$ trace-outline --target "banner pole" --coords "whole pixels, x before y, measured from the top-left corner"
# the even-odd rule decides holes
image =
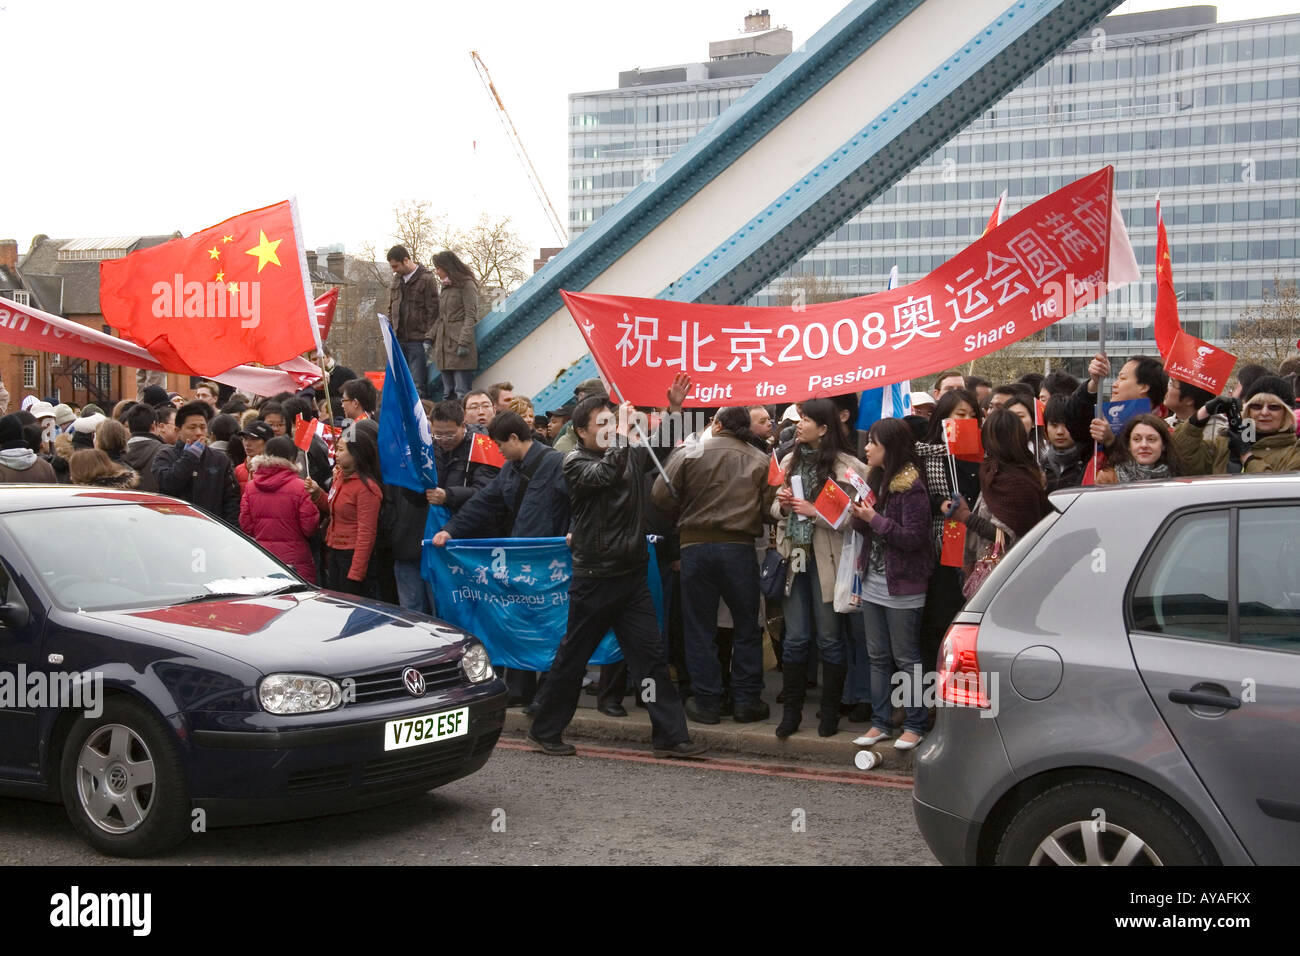
[[[670,492],[676,497],[672,484],[662,464],[652,449],[648,438],[633,419],[628,423],[645,444],[648,453],[655,466]],[[623,401],[622,394],[611,376],[609,380],[611,389],[615,392],[621,405]]]
[[[316,348],[317,362],[321,372],[324,401],[324,413],[327,417],[327,424],[333,427],[333,416],[328,384],[328,374],[325,368],[325,357],[315,305],[315,298],[312,294],[311,278],[308,272],[299,214],[295,196],[289,199],[291,215],[304,285],[304,290],[308,306],[308,317]]]
[[[1100,354],[1106,358],[1107,326],[1109,295],[1109,271],[1111,247],[1111,229],[1114,212],[1114,165],[1107,167],[1107,213],[1105,223],[1105,239],[1104,248],[1101,311],[1099,317],[1099,338]],[[1098,382],[1095,418],[1102,419],[1102,382]],[[1094,458],[1100,450],[1099,443],[1095,442]]]

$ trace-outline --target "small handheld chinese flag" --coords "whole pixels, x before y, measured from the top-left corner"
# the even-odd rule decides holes
[[[1172,275],[1172,263],[1166,231],[1162,216],[1160,200],[1157,196],[1156,206],[1157,222],[1156,273],[1156,301],[1154,313],[1154,335],[1161,358],[1168,358],[1175,338],[1181,330],[1177,300]]]
[[[295,446],[304,451],[310,450],[312,437],[315,431],[315,422],[310,419],[305,419],[300,415],[295,419],[293,438]]]
[[[940,562],[941,566],[959,567],[963,565],[965,541],[968,527],[952,518],[944,521]]]
[[[979,422],[974,419],[961,419],[949,418],[944,421],[944,434],[949,454],[960,460],[982,463],[984,456]]]
[[[1041,400],[1035,398],[1035,425],[1038,427],[1044,427],[1045,425],[1044,417],[1045,405]]]
[[[476,433],[473,437],[468,461],[472,463],[479,463],[502,468],[507,463],[495,442],[486,435],[481,433]]]
[[[784,474],[777,459],[775,451],[773,451],[771,456],[767,478],[767,484],[770,486],[781,486],[784,482]]]
[[[814,506],[819,513],[834,528],[839,528],[847,516],[851,507],[851,502],[847,493],[832,479],[828,478],[815,501]]]

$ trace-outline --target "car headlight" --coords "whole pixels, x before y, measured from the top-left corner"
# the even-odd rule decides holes
[[[265,710],[274,714],[292,714],[321,712],[338,708],[342,699],[340,684],[330,679],[312,675],[274,674],[263,679],[259,686],[259,700]]]
[[[495,675],[487,651],[481,643],[474,642],[466,644],[461,661],[462,670],[468,680],[473,683],[481,683],[492,679]]]

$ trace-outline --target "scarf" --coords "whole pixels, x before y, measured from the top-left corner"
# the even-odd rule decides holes
[[[801,478],[805,496],[815,496],[827,477],[819,472],[818,465],[819,450],[808,445],[797,444],[794,451],[795,457],[794,470]],[[794,546],[807,546],[812,540],[816,522],[792,512],[787,519],[786,535]]]
[[[1066,470],[1076,465],[1079,461],[1079,449],[1077,445],[1072,445],[1065,449],[1058,449],[1054,446],[1049,446],[1045,458],[1044,463],[1050,471],[1052,475],[1059,478]]]
[[[1124,461],[1115,465],[1114,469],[1118,483],[1169,478],[1171,474],[1167,463],[1149,466],[1141,464],[1135,461]]]
[[[1026,469],[1002,467],[987,458],[980,466],[980,476],[982,496],[991,514],[1010,529],[1017,539],[1023,536],[1046,514],[1047,506],[1044,490],[1035,475]]]

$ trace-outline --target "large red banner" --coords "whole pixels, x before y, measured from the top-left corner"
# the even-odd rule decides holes
[[[658,406],[676,373],[686,372],[694,382],[686,404],[694,407],[795,401],[878,387],[966,363],[1029,335],[1089,305],[1107,291],[1137,280],[1140,274],[1121,219],[1113,204],[1112,169],[1108,166],[1053,193],[1006,220],[922,280],[884,292],[831,303],[786,307],[713,306],[642,298],[561,292],[600,370],[620,398],[645,406]]]

